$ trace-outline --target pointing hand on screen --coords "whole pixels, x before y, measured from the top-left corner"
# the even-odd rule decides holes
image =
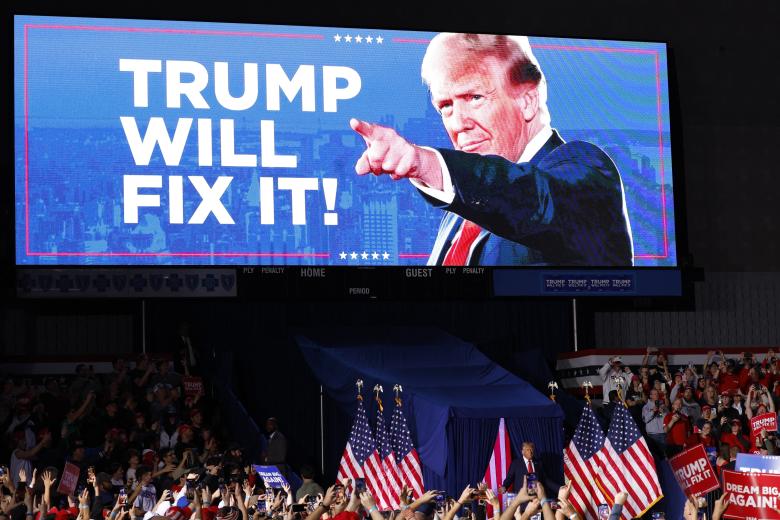
[[[356,163],[355,170],[360,176],[370,172],[379,175],[383,173],[389,174],[394,181],[403,178],[418,179],[427,185],[437,189],[442,189],[442,180],[440,166],[435,153],[410,143],[391,128],[359,120],[354,118],[350,120],[350,127],[364,138],[367,148]]]

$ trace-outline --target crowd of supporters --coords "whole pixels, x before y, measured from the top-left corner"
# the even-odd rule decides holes
[[[540,483],[523,485],[505,505],[489,490],[466,487],[459,499],[448,499],[433,489],[416,498],[404,490],[399,511],[379,511],[369,493],[350,482],[338,483],[325,490],[315,482],[312,468],[301,468],[302,483],[294,489],[265,489],[250,463],[284,464],[286,444],[273,419],[266,424],[270,447],[259,461],[248,460],[240,446],[230,441],[228,434],[220,429],[220,406],[200,387],[194,392],[185,390],[183,381],[195,368],[186,352],[179,360],[151,359],[142,355],[133,364],[117,359],[110,374],[96,375],[90,365],[78,365],[74,377],[6,378],[0,392],[0,462],[0,513],[0,520],[149,520],[156,517],[174,520],[228,520],[270,518],[289,520],[333,518],[352,520],[369,515],[373,520],[484,519],[494,510],[495,520],[559,519],[579,517],[568,499],[569,489],[566,485],[556,493]],[[738,363],[712,351],[701,371],[690,365],[672,374],[663,355],[649,349],[642,367],[633,372],[615,357],[601,370],[608,399],[601,412],[609,415],[622,396],[655,448],[668,455],[699,443],[719,451],[717,467],[733,466],[737,451],[776,452],[775,434],[763,434],[752,438],[743,433],[751,416],[775,410],[777,361],[771,351],[761,363],[744,354]],[[67,492],[60,487],[67,463],[79,473]],[[610,518],[619,518],[625,496],[615,496]],[[716,505],[713,518],[720,518],[727,504],[722,498]],[[686,508],[686,518],[695,518],[695,504]]]
[[[624,366],[620,357],[613,357],[599,370],[604,384],[605,402],[601,412],[608,419],[614,406],[620,405],[621,396],[658,456],[671,457],[684,450],[702,444],[719,472],[725,469],[733,470],[737,453],[777,454],[779,445],[775,432],[764,430],[752,433],[750,419],[768,413],[774,414],[780,394],[780,360],[772,350],[761,356],[743,352],[738,358],[730,358],[721,351],[708,351],[703,366],[689,365],[670,370],[665,353],[648,347],[641,368]]]
[[[75,376],[3,379],[0,394],[0,462],[0,520],[23,520],[28,516],[51,520],[68,520],[74,518],[101,518],[111,512],[136,518],[147,516],[181,492],[189,478],[218,492],[220,483],[230,482],[230,494],[236,489],[234,482],[243,481],[249,472],[241,447],[230,441],[226,433],[216,426],[221,423],[218,403],[208,397],[201,383],[192,392],[186,391],[183,382],[193,369],[186,354],[174,362],[169,359],[151,359],[142,354],[131,366],[123,359],[115,360],[111,373],[96,375],[91,365],[77,365]],[[62,479],[74,476],[78,472],[73,494],[59,492]],[[190,491],[189,508],[205,506],[205,493]],[[70,473],[64,476],[65,463],[69,463]],[[179,515],[186,514],[188,508],[179,508]]]

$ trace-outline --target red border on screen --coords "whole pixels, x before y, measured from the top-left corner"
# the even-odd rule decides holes
[[[116,27],[104,26],[78,26],[47,24],[24,24],[24,113],[25,211],[25,256],[118,257],[288,257],[329,258],[331,253],[268,253],[246,252],[238,253],[222,252],[133,253],[125,252],[35,252],[30,250],[29,227],[29,149],[28,132],[29,128],[28,87],[28,29],[73,30],[111,32],[186,34],[270,38],[279,38],[325,40],[322,34],[290,34],[263,32],[180,29]],[[547,44],[536,44],[531,46],[540,49],[588,52],[614,52],[652,55],[655,61],[656,77],[658,128],[659,136],[659,159],[661,182],[661,195],[664,248],[663,254],[636,254],[633,258],[652,259],[668,259],[668,242],[662,124],[660,66],[660,59],[658,51],[641,49],[597,47],[582,47]],[[429,44],[430,40],[418,39],[392,38],[393,43]],[[399,253],[398,258],[429,258],[429,253]]]

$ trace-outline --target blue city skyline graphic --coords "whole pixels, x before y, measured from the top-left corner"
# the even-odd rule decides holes
[[[443,212],[429,205],[406,180],[394,182],[388,176],[356,175],[353,167],[365,148],[362,138],[348,127],[351,116],[390,127],[415,144],[444,148],[453,148],[418,72],[426,44],[435,33],[376,30],[123,20],[17,17],[15,21],[15,151],[17,264],[86,265],[425,265]],[[664,44],[528,37],[548,83],[548,103],[553,125],[565,140],[586,140],[605,150],[621,172],[632,231],[636,266],[676,266],[674,210],[665,48]],[[211,118],[213,129],[213,166],[198,166],[198,140],[194,121],[178,166],[165,165],[160,149],[156,147],[147,166],[136,166],[119,117],[135,117],[142,137],[150,117],[162,117],[171,136],[179,118]],[[166,107],[164,73],[149,75],[149,107],[134,107],[132,74],[118,70],[120,58],[197,61],[209,68],[209,84],[202,93],[210,109],[196,109],[184,98],[180,109]],[[220,199],[235,223],[221,225],[212,214],[201,224],[169,224],[168,180],[172,176],[184,176],[184,221],[194,212],[201,199],[186,177],[202,175],[211,186],[220,175],[234,178]],[[260,155],[260,120],[274,120],[276,154],[296,155],[296,168],[230,167],[220,166],[220,119],[235,120],[235,153]],[[302,112],[300,94],[290,102],[282,94],[280,111],[266,111],[264,64],[279,63],[290,78],[301,64],[313,65],[316,72],[316,111]],[[306,192],[306,225],[293,225],[291,193],[277,190],[274,197],[274,225],[260,224],[260,177],[317,178],[319,189]],[[256,104],[245,112],[222,109],[214,95],[213,63],[229,62],[229,91],[236,96],[244,90],[243,63],[258,63],[260,92]],[[123,222],[123,179],[125,175],[163,175],[163,189],[143,191],[160,194],[160,208],[140,207],[137,225]],[[323,112],[322,69],[327,66],[351,67],[362,77],[359,95],[339,102],[337,112]],[[65,29],[60,26],[193,30],[204,34]],[[329,208],[321,185],[324,178],[337,178],[336,208]],[[260,32],[319,36],[315,38],[257,37]],[[333,209],[338,215],[338,225],[323,225],[323,215]],[[362,35],[363,43],[344,42],[345,35]],[[613,49],[609,51],[561,50],[565,47]],[[27,73],[27,108],[23,103]],[[252,36],[225,35],[249,32]]]

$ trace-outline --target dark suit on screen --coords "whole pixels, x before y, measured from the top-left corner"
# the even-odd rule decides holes
[[[582,141],[564,142],[554,129],[552,135],[530,161],[517,164],[495,155],[485,156],[448,149],[437,149],[447,166],[455,193],[455,199],[448,204],[424,194],[429,203],[446,210],[427,265],[441,265],[464,218],[483,228],[466,261],[469,265],[633,266],[633,250],[630,226],[626,211],[621,177],[614,163],[605,152],[593,144]]]

